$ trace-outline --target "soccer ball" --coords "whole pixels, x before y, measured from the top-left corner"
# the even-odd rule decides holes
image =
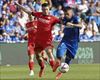
[[[69,71],[69,65],[66,63],[61,63],[60,68],[59,66],[59,71],[63,73],[65,73]]]

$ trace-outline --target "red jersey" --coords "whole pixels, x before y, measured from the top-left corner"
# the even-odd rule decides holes
[[[37,13],[32,13],[32,15],[34,15],[37,19],[37,35],[36,40],[38,41],[42,41],[40,42],[45,41],[52,41],[52,32],[51,32],[53,28],[54,24],[58,23],[60,20],[57,18],[51,15],[43,15],[43,13],[41,12],[35,12]]]
[[[26,26],[28,34],[28,43],[34,43],[35,39],[35,37],[37,30],[33,28],[36,28],[37,24],[37,21],[32,21],[27,23],[26,22]]]

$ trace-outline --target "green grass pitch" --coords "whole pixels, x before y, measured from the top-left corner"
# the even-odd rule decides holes
[[[8,66],[10,67],[4,66],[0,66],[0,80],[55,80],[55,77],[57,72],[55,73],[53,73],[49,65],[46,66],[46,70],[44,76],[42,78],[38,78],[39,66],[37,65],[36,64],[34,69],[35,71],[35,75],[31,77],[28,76],[29,70],[28,71],[28,66],[24,65],[23,66],[17,65],[15,66]],[[71,64],[70,69],[71,70],[67,73],[63,74],[63,75],[60,80],[100,80],[100,64]]]

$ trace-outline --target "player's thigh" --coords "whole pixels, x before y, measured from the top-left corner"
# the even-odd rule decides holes
[[[58,58],[62,58],[64,55],[67,49],[67,47],[65,43],[62,42],[58,45],[56,55]]]
[[[34,45],[32,44],[28,44],[28,45],[27,49],[28,53],[29,56],[34,55],[35,51],[34,53]]]
[[[29,60],[33,60],[34,58],[34,54],[29,54],[31,55],[27,55],[29,56]]]
[[[36,51],[36,58],[39,64],[42,60],[43,61],[42,51]]]

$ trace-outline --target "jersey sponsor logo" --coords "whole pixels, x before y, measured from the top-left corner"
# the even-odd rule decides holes
[[[50,20],[42,19],[44,18],[39,18],[38,20],[43,23],[49,24],[50,22]]]

